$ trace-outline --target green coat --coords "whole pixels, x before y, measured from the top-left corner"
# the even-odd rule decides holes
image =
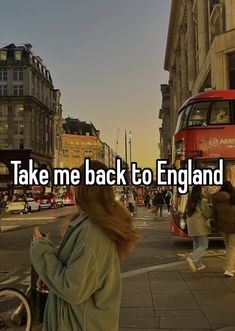
[[[49,293],[45,310],[43,327],[43,331],[118,331],[119,312],[121,292],[121,286],[120,265],[115,243],[96,225],[85,215],[79,217],[70,224],[59,249],[58,253],[50,240],[44,238],[36,240],[32,244],[30,252],[32,263],[40,277],[49,289]]]

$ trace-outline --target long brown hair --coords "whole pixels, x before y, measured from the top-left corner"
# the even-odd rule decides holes
[[[186,209],[187,216],[192,216],[196,210],[196,207],[201,200],[202,186],[195,186],[197,185],[193,186],[192,191],[187,202]]]
[[[132,217],[128,210],[115,200],[115,193],[112,186],[104,185],[85,185],[84,181],[85,173],[84,163],[80,168],[81,180],[79,185],[75,187],[75,200],[78,207],[88,215],[92,222],[98,225],[116,244],[118,254],[120,259],[127,257],[133,248],[138,237],[132,222]],[[96,170],[101,169],[108,170],[108,168],[101,162],[94,160],[90,160],[90,168]]]

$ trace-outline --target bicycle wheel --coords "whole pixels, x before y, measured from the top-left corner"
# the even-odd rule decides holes
[[[30,331],[32,327],[32,318],[31,309],[28,301],[26,296],[20,291],[16,289],[12,288],[2,288],[0,291],[0,330],[13,331]]]

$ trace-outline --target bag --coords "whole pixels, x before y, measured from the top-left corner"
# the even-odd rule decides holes
[[[46,292],[41,292],[36,289],[32,289],[31,285],[30,287],[29,285],[26,292],[26,296],[30,304],[32,316],[33,323],[38,324],[42,323],[43,321],[44,311],[47,299],[48,293]],[[11,320],[14,325],[21,326],[25,325],[27,321],[27,315],[23,304],[20,304],[12,314],[11,316]]]
[[[186,223],[187,215],[185,210],[183,214],[181,213],[178,214],[178,219],[177,223],[178,223],[180,229],[184,231],[187,231],[187,221]]]
[[[33,322],[40,323],[44,322],[43,321],[44,312],[47,300],[48,295],[48,291],[39,291],[36,284],[39,277],[32,265],[31,270],[31,285],[30,296],[29,298],[32,312],[32,316]]]

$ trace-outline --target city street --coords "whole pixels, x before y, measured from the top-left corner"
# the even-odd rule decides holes
[[[60,209],[46,210],[39,213],[35,213],[28,215],[11,215],[3,216],[0,225],[2,229],[10,231],[0,233],[0,245],[1,255],[0,260],[1,264],[0,273],[0,277],[4,278],[4,284],[19,285],[27,283],[30,268],[28,252],[32,233],[34,226],[40,226],[43,233],[50,233],[50,238],[57,244],[60,242],[63,229],[63,223],[67,216],[76,209],[73,207],[67,207]],[[169,216],[165,209],[162,217],[157,217],[143,207],[140,207],[137,214],[134,219],[134,223],[139,233],[141,238],[131,256],[122,263],[122,272],[127,272],[152,266],[173,263],[183,258],[185,254],[191,252],[191,241],[179,238],[172,237],[169,231]],[[210,242],[210,247],[208,255],[223,254],[223,245],[220,241]],[[5,281],[6,275],[9,280]]]
[[[135,249],[130,257],[122,263],[123,295],[121,307],[120,326],[120,331],[137,330],[192,330],[214,330],[227,325],[235,325],[235,310],[224,315],[222,306],[225,302],[224,291],[228,297],[230,304],[235,303],[235,281],[223,279],[222,266],[225,251],[221,241],[210,242],[210,247],[205,257],[205,263],[209,268],[197,275],[192,274],[184,260],[186,254],[191,252],[191,241],[172,237],[169,231],[170,217],[165,209],[162,217],[157,217],[144,207],[139,207],[134,220],[135,225],[141,237]],[[60,209],[46,211],[24,216],[9,216],[9,221],[4,215],[4,220],[0,224],[21,224],[21,228],[0,234],[0,248],[1,252],[0,261],[1,265],[0,272],[0,286],[14,286],[24,291],[30,282],[30,263],[28,253],[32,233],[34,225],[39,225],[44,233],[51,233],[51,238],[56,244],[60,243],[63,222],[66,216],[62,216],[71,212],[74,206]],[[220,317],[213,317],[211,310],[215,309],[219,313],[221,309]],[[218,287],[218,296],[214,294]],[[201,308],[201,303],[206,304]]]

